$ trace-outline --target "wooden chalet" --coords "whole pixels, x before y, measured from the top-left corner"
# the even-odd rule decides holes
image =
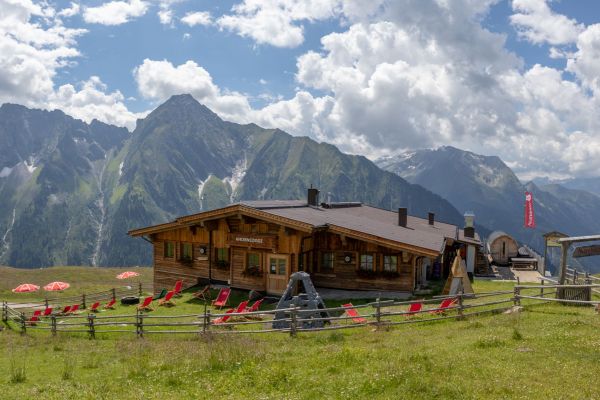
[[[310,273],[314,284],[319,287],[359,290],[387,290],[412,292],[437,273],[438,277],[446,276],[452,258],[461,244],[479,250],[480,242],[472,227],[463,230],[454,225],[435,221],[433,213],[426,219],[409,216],[405,207],[394,212],[364,205],[360,203],[342,203],[318,204],[318,190],[308,189],[308,201],[251,201],[238,203],[222,208],[181,217],[172,222],[130,231],[128,235],[145,238],[154,245],[154,290],[172,286],[180,278],[189,286],[208,280],[226,283],[235,288],[261,291],[273,294],[282,294],[292,273],[300,270]]]

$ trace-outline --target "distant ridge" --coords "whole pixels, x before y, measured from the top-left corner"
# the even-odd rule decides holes
[[[383,158],[375,162],[382,168],[395,173],[413,183],[418,184],[447,199],[461,212],[472,210],[476,215],[476,221],[491,229],[504,231],[541,252],[543,248],[542,233],[556,230],[575,235],[600,233],[600,197],[585,191],[575,190],[559,185],[547,185],[539,186],[532,182],[522,184],[515,174],[498,156],[484,156],[447,146],[434,150],[419,150],[393,157]],[[537,228],[533,230],[523,228],[524,198],[524,191],[533,192]]]

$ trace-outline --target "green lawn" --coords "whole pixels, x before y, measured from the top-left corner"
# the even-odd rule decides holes
[[[7,267],[0,267],[0,300],[22,302],[43,300],[45,296],[52,298],[69,297],[79,295],[83,293],[93,293],[130,285],[135,286],[139,282],[146,284],[152,284],[152,268],[132,267],[126,269],[118,268],[68,267],[57,267],[38,269],[19,269]],[[62,281],[67,282],[72,286],[63,292],[46,292],[41,288],[52,281]],[[40,291],[31,293],[12,293],[11,290],[23,283],[31,283],[40,286]],[[140,273],[139,277],[122,280],[116,279],[116,275],[125,271],[134,271]]]
[[[0,399],[46,398],[51,399],[141,399],[194,398],[261,399],[370,398],[451,399],[511,398],[534,399],[565,398],[600,398],[596,377],[600,375],[600,317],[589,307],[569,307],[552,304],[529,306],[522,314],[501,314],[471,317],[462,321],[449,320],[396,326],[387,330],[375,331],[371,326],[331,332],[301,333],[295,339],[286,334],[235,335],[202,337],[195,335],[170,336],[156,335],[137,340],[133,334],[105,334],[93,341],[82,335],[61,333],[53,339],[48,332],[32,331],[23,336],[8,329],[0,332]],[[157,308],[154,315],[202,313],[202,302],[192,301],[188,292],[173,308]],[[478,292],[511,289],[513,285],[504,282],[476,281],[473,288]],[[115,311],[100,315],[134,312],[132,307],[120,307]],[[79,275],[88,273],[81,268],[71,270]],[[242,299],[241,293],[231,303]],[[326,302],[331,307],[338,303]]]

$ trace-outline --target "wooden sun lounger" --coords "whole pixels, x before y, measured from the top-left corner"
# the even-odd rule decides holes
[[[138,305],[137,309],[141,311],[153,311],[154,309],[151,305],[151,304],[153,300],[153,296],[150,296],[146,297],[141,305]]]
[[[359,324],[364,324],[368,322],[367,319],[359,315],[352,303],[346,303],[348,304],[343,304],[342,307],[345,308],[345,313],[352,318],[352,321]]]
[[[174,295],[175,294],[174,291],[169,291],[164,298],[159,300],[158,305],[161,306],[175,306],[175,304],[172,300],[172,298]]]

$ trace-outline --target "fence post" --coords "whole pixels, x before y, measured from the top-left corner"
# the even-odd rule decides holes
[[[111,289],[112,295],[112,299],[116,301],[116,289],[114,288]]]
[[[55,315],[51,315],[51,330],[52,336],[56,336],[57,330],[56,317]]]
[[[297,309],[294,305],[291,310],[291,314],[290,331],[290,336],[292,337],[296,337],[297,333]]]
[[[463,310],[463,295],[464,293],[462,289],[458,294],[458,315],[457,319],[461,320],[464,319]]]
[[[86,307],[86,297],[85,293],[83,294],[82,295],[82,308],[85,309]]]
[[[47,298],[44,300],[46,309],[49,307],[49,302]]]
[[[24,313],[22,311],[20,315],[21,327],[21,334],[25,334],[26,332],[26,318]]]
[[[514,306],[520,306],[520,286],[516,285],[514,288]]]
[[[577,284],[578,277],[578,273],[577,269],[574,269],[573,276],[573,284]]]
[[[205,322],[203,326],[204,331],[203,331],[204,333],[208,333],[211,323],[211,311],[209,310],[204,314],[205,318]]]
[[[95,328],[94,323],[95,315],[93,314],[88,314],[88,324],[89,328],[88,332],[90,336],[90,339],[95,339]]]
[[[143,314],[142,312],[138,310],[136,314],[136,333],[138,337],[139,338],[143,338]]]
[[[589,276],[589,272],[587,271],[585,271],[585,284],[588,285],[592,284],[591,279]]]
[[[542,278],[541,282],[540,295],[541,298],[544,298],[544,286],[545,282]]]
[[[3,301],[2,314],[2,320],[3,322],[7,322],[8,320],[8,309],[7,302],[5,301]]]
[[[140,282],[138,282],[138,292],[140,297],[142,297],[143,293],[142,287],[142,283]]]
[[[381,307],[380,300],[379,296],[376,300],[376,329],[378,329],[380,328],[381,318]]]

